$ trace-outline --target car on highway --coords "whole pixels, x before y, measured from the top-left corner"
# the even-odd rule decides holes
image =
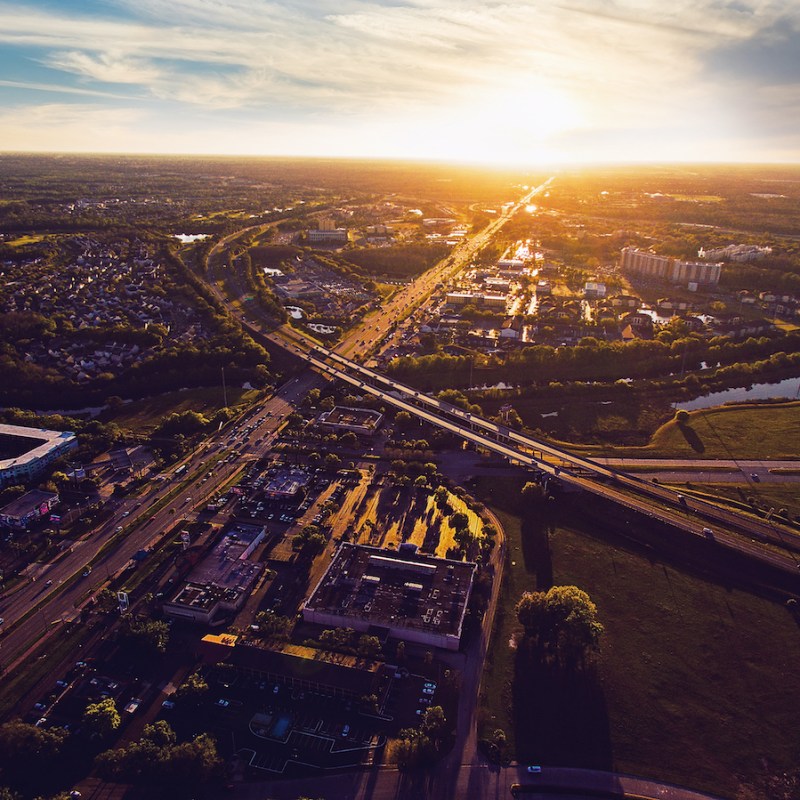
[[[760,482],[761,478],[760,477],[757,473],[752,473],[751,472],[750,477],[753,482]]]

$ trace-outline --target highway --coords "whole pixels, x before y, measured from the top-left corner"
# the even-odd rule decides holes
[[[796,574],[798,561],[794,551],[800,546],[795,535],[767,522],[751,519],[695,498],[684,497],[676,492],[638,477],[621,473],[586,459],[522,435],[508,436],[508,429],[473,415],[466,419],[462,410],[453,407],[391,380],[388,387],[382,375],[378,387],[366,381],[365,368],[351,361],[351,371],[347,371],[347,360],[337,355],[335,367],[324,360],[325,355],[304,354],[308,364],[332,379],[340,380],[377,397],[382,401],[506,459],[511,463],[546,473],[566,486],[596,494],[648,517],[704,538],[709,524],[716,525],[712,533],[715,541],[779,569]],[[762,547],[764,541],[785,548],[787,552]],[[544,458],[545,453],[566,466],[559,466]]]
[[[504,209],[503,213],[482,231],[463,243],[438,265],[402,289],[378,312],[370,316],[333,349],[314,343],[302,333],[287,325],[266,331],[261,323],[243,321],[244,327],[257,338],[265,338],[291,352],[328,377],[341,380],[419,418],[446,430],[513,463],[546,473],[567,486],[599,495],[651,518],[699,536],[708,536],[709,528],[715,541],[780,569],[798,574],[800,539],[797,534],[772,520],[759,520],[694,497],[685,496],[639,475],[627,473],[599,461],[584,457],[481,417],[421,392],[360,363],[361,357],[377,342],[386,336],[395,322],[409,315],[434,289],[437,284],[464,268],[510,218],[552,183],[553,177],[530,190],[519,202]],[[219,297],[236,313],[229,300],[212,284]]]
[[[111,503],[112,515],[83,539],[75,541],[52,562],[32,564],[23,574],[21,580],[0,596],[0,614],[5,620],[0,638],[0,673],[11,669],[23,660],[32,647],[59,630],[62,625],[77,618],[81,609],[109,580],[127,567],[135,553],[153,546],[171,529],[200,508],[245,465],[269,450],[280,424],[319,379],[313,372],[288,381],[274,396],[259,406],[255,414],[246,414],[212,436],[182,462],[187,468],[182,479],[152,481],[141,493]],[[239,452],[239,456],[226,461],[232,451]],[[170,468],[169,475],[174,475],[177,464]],[[89,564],[92,572],[83,577]]]

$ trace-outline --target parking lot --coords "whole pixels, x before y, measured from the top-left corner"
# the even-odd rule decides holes
[[[227,731],[235,749],[253,769],[281,773],[290,768],[297,770],[342,768],[359,764],[375,749],[381,747],[393,722],[367,714],[356,700],[333,697],[322,693],[297,691],[281,685],[247,677],[232,680],[230,675],[212,676],[210,702],[218,727]]]

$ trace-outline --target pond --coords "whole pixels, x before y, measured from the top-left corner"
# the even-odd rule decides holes
[[[739,387],[710,393],[692,400],[673,404],[673,408],[690,411],[717,406],[732,402],[742,402],[753,400],[778,399],[778,398],[797,399],[800,395],[800,377],[785,379],[775,383],[765,383],[753,384],[750,388]]]

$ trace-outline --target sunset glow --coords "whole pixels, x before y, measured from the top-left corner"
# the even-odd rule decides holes
[[[406,2],[225,0],[211,5],[203,0],[95,0],[77,5],[63,0],[0,3],[0,147],[5,150],[46,150],[402,157],[505,163],[612,160],[798,160],[800,149],[793,123],[800,111],[798,48],[800,9],[779,2],[680,2],[583,0],[567,6],[552,2],[487,3],[476,0],[410,0]]]

